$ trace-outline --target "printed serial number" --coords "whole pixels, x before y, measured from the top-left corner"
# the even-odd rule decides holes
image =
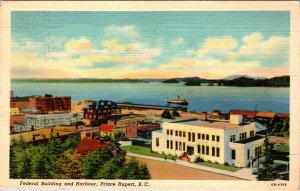
[[[287,183],[271,183],[271,186],[287,186]]]

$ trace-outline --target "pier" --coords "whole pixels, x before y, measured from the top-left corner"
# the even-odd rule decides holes
[[[141,104],[125,103],[117,103],[118,106],[122,108],[133,109],[146,109],[163,110],[172,110],[187,111],[187,107],[177,106],[178,107],[174,106],[168,106],[152,105]]]

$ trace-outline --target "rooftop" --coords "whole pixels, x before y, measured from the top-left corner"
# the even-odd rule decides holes
[[[25,97],[13,97],[11,98],[11,102],[24,102],[29,101],[29,97],[27,96]]]
[[[108,146],[110,143],[110,141],[102,141],[91,139],[89,139],[85,138],[78,144],[75,150],[77,154],[78,153],[84,155],[90,153],[94,151],[98,151],[100,149],[108,147]]]
[[[255,136],[244,139],[234,142],[235,143],[244,144],[248,144],[246,143],[252,142],[257,140],[262,139],[265,137],[260,135],[255,135]]]
[[[185,125],[199,126],[212,128],[223,129],[230,129],[235,128],[246,125],[251,124],[249,123],[244,123],[240,125],[230,123],[229,121],[221,121],[211,120],[207,121],[201,120],[191,120],[187,121],[182,121],[176,122],[174,123],[187,124]]]

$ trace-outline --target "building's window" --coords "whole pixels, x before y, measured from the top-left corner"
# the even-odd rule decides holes
[[[254,130],[250,131],[250,137],[253,137],[254,135]]]
[[[250,157],[250,150],[248,148],[247,153],[247,158],[249,161]]]
[[[167,140],[167,147],[169,150],[169,140]]]
[[[170,130],[170,135],[173,135],[173,130]]]
[[[235,135],[231,136],[234,137],[232,139],[234,143],[235,140]]]
[[[197,151],[200,155],[200,145],[198,145],[197,150]]]
[[[170,149],[173,149],[173,141],[171,139],[170,144]]]
[[[185,151],[185,142],[183,142],[183,151]]]
[[[220,150],[217,146],[216,151],[217,149],[216,156],[219,157],[220,155]]]
[[[202,134],[198,133],[198,139],[201,139],[201,135]]]
[[[48,124],[49,122],[49,120],[47,119],[45,119],[45,124]]]
[[[169,129],[167,129],[167,135],[169,135]]]
[[[63,122],[63,119],[61,118],[59,118],[59,122]]]
[[[188,132],[188,141],[191,141],[191,132]]]
[[[243,139],[242,138],[242,133],[240,133],[239,136],[239,140]]]
[[[215,147],[212,147],[212,156],[215,156]]]
[[[212,135],[212,141],[215,141],[215,135]]]
[[[178,150],[178,141],[176,141],[175,144],[175,150]]]
[[[216,136],[217,143],[218,142],[220,142],[220,136]]]
[[[175,131],[175,136],[178,136],[178,130]]]
[[[182,131],[179,131],[179,137],[183,136],[182,135]]]
[[[236,153],[235,150],[232,150],[231,155],[231,157],[234,161],[236,157]]]
[[[186,133],[187,132],[183,131],[183,137],[186,137]]]
[[[209,155],[209,146],[206,146],[206,155]]]
[[[244,133],[244,138],[247,138],[247,132]]]
[[[206,146],[202,145],[202,154],[205,154],[205,147]]]
[[[159,147],[159,138],[156,138],[156,147]]]
[[[192,142],[195,142],[195,133],[192,133]]]
[[[206,134],[206,140],[209,140],[209,134]]]
[[[86,133],[86,137],[91,137],[91,133]]]
[[[205,140],[205,134],[202,134],[202,140]]]
[[[179,142],[179,150],[182,151],[182,142]]]

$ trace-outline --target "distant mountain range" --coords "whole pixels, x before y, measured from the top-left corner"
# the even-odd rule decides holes
[[[67,79],[12,79],[12,82],[27,82],[62,83],[139,83],[152,82],[175,83],[183,82],[187,85],[195,86],[199,86],[203,83],[208,83],[213,86],[216,82],[219,86],[229,86],[252,87],[250,86],[256,87],[260,86],[267,87],[290,87],[290,76],[282,76],[270,78],[260,77],[251,77],[247,75],[233,75],[227,77],[223,79],[208,79],[197,77],[172,78],[168,79],[101,79],[89,78]]]

